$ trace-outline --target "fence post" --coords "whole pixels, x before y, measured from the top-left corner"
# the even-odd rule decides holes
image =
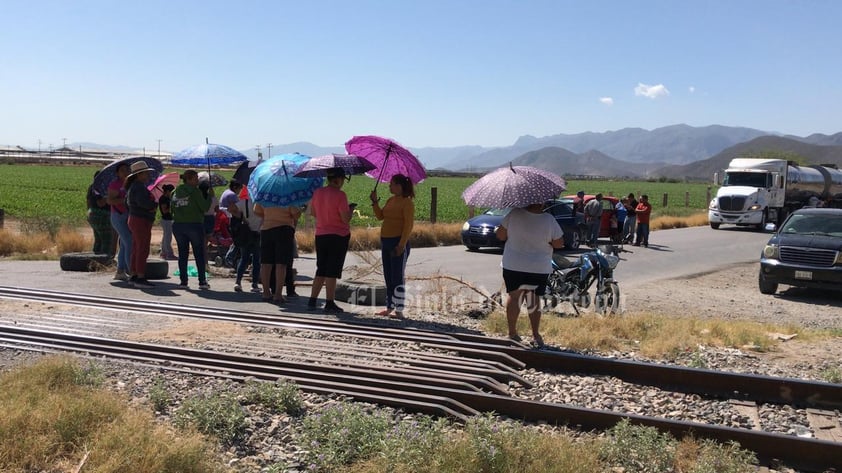
[[[431,196],[430,219],[431,223],[435,224],[437,219],[437,187],[431,187]]]
[[[704,202],[709,203],[711,200],[711,186],[707,186],[706,195],[706,201]]]
[[[667,207],[668,205],[668,195],[669,194],[665,193],[663,195],[663,207]]]
[[[4,209],[0,208],[0,228],[3,228],[4,226],[4,218],[5,214]]]
[[[685,207],[689,207],[690,199],[690,195],[689,191],[686,191],[685,194]]]
[[[474,217],[475,215],[475,207],[473,206],[469,206],[468,209],[468,219],[470,219]]]

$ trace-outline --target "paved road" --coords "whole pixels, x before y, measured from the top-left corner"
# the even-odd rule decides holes
[[[622,259],[616,272],[617,278],[624,284],[646,283],[661,279],[719,270],[732,264],[757,261],[769,234],[734,227],[714,231],[708,227],[689,228],[651,232],[649,248],[636,247],[625,245],[621,254]],[[469,252],[461,245],[436,248],[424,248],[412,250],[407,269],[408,274],[429,274],[438,272],[462,278],[494,292],[502,283],[500,264],[502,253],[498,250],[484,250],[477,252]],[[564,253],[574,257],[578,251]]]
[[[623,288],[627,290],[635,285],[667,278],[719,270],[732,264],[757,261],[768,234],[737,228],[714,230],[707,227],[690,228],[652,232],[649,248],[625,246],[616,274]],[[145,291],[130,290],[123,284],[111,281],[111,273],[81,273],[60,271],[57,261],[0,261],[0,285],[42,288],[63,291],[101,294],[113,297],[125,297],[128,290],[132,297],[166,300],[176,303],[191,303],[199,298],[210,304],[236,303],[255,299],[254,295],[246,293],[239,294],[232,292],[233,280],[218,278],[211,279],[212,291],[185,291],[172,290],[178,281],[171,277],[156,289]],[[502,284],[500,251],[469,252],[462,245],[433,248],[412,249],[407,271],[409,275],[422,276],[439,273],[460,278],[489,293],[499,290]],[[295,263],[302,277],[309,278],[315,273],[315,257],[304,253]],[[347,265],[367,266],[353,254],[349,254]]]

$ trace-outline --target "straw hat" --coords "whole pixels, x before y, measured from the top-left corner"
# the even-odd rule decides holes
[[[149,171],[153,171],[154,169],[150,167],[146,162],[141,160],[131,164],[130,168],[130,172],[127,178],[141,173]]]

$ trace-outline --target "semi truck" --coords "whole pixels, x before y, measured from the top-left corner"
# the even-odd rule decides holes
[[[752,226],[762,231],[767,222],[780,225],[789,213],[802,207],[819,205],[837,207],[842,203],[842,172],[833,165],[813,165],[803,166],[790,161],[779,159],[734,158],[724,172],[724,177],[714,199],[709,204],[709,224],[712,229],[717,229],[723,224],[731,224],[741,226]],[[717,185],[719,176],[715,174],[714,180]]]

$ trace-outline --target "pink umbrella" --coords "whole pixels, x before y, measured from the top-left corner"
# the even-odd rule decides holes
[[[356,136],[346,142],[345,146],[348,153],[366,158],[376,167],[372,170],[365,173],[370,177],[376,178],[378,182],[389,182],[394,175],[399,174],[406,175],[415,185],[426,178],[426,172],[423,165],[414,154],[393,140],[377,136]]]
[[[176,171],[172,173],[166,173],[161,175],[152,183],[148,187],[156,203],[163,194],[163,186],[166,184],[170,184],[175,187],[179,184],[180,176]]]
[[[523,207],[533,204],[540,204],[547,200],[557,198],[561,192],[566,189],[566,183],[564,179],[551,172],[528,166],[510,166],[500,168],[483,176],[463,191],[462,197],[468,206],[496,208],[514,208]]]

